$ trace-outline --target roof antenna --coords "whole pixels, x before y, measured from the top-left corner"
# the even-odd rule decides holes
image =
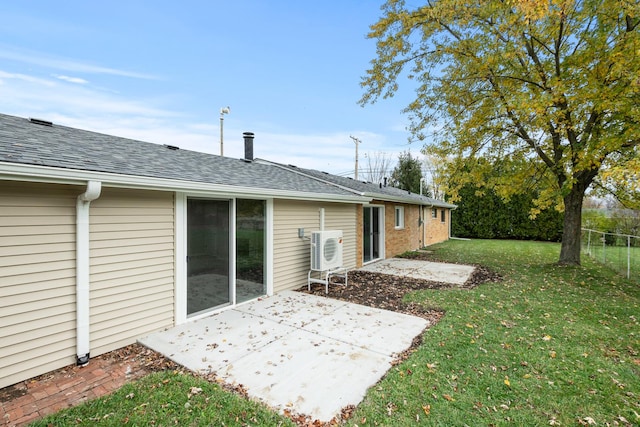
[[[228,106],[220,109],[220,156],[223,156],[223,126],[224,114],[229,114],[230,112],[230,107]]]

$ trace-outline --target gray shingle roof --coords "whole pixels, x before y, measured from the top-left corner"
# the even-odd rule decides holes
[[[381,200],[400,201],[411,204],[418,204],[438,207],[451,208],[456,208],[456,205],[396,188],[353,179],[351,178],[338,176],[317,170],[302,168],[292,165],[277,164],[266,160],[260,160],[268,163],[272,163],[289,170],[296,171],[302,174],[346,188],[348,188],[361,195]]]
[[[250,188],[275,190],[346,197],[354,194],[345,190],[275,166],[181,149],[171,149],[166,146],[57,125],[49,126],[34,123],[28,119],[0,114],[0,172],[2,162],[53,167],[63,169],[98,172],[211,184]]]

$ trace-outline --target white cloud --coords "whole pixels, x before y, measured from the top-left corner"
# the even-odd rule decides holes
[[[176,116],[177,114],[156,106],[149,99],[132,100],[109,93],[99,91],[87,86],[75,84],[69,85],[62,81],[51,79],[44,79],[27,75],[4,72],[0,69],[0,79],[3,83],[0,87],[0,97],[3,101],[4,113],[10,113],[17,111],[37,112],[42,117],[47,113],[71,117],[92,116],[107,118],[111,116],[122,117],[140,116],[145,117],[163,117]]]
[[[83,62],[78,60],[51,56],[41,52],[26,50],[22,49],[18,50],[4,45],[0,45],[0,58],[43,67],[73,72],[96,74],[105,74],[139,79],[156,80],[159,78],[152,75],[96,65]]]
[[[35,77],[19,73],[11,73],[0,70],[0,80],[4,85],[6,82],[6,80],[16,80],[39,85],[48,86],[52,86],[55,84],[49,80]]]
[[[87,80],[77,77],[72,77],[64,75],[54,75],[57,79],[76,84],[87,84],[88,82]]]

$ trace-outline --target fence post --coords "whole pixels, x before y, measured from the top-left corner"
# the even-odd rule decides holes
[[[591,231],[589,228],[588,232],[587,247],[587,254],[590,255],[591,255],[590,245],[591,239]]]
[[[603,264],[606,263],[606,232],[603,232],[602,236],[603,248]]]
[[[627,279],[630,279],[630,275],[631,253],[631,237],[629,234],[627,237]]]

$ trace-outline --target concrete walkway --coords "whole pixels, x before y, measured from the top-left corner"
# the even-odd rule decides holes
[[[409,347],[413,339],[428,326],[428,322],[421,318],[297,292],[285,291],[276,295],[233,308],[209,317],[144,337],[138,341],[193,371],[204,373],[214,372],[230,384],[242,384],[249,395],[280,411],[287,409],[326,422],[340,414],[342,408],[348,405],[357,405],[363,398],[368,388],[377,383],[390,367],[396,355]]]
[[[390,258],[368,264],[358,269],[361,271],[368,271],[427,280],[461,285],[465,283],[476,268],[472,266],[446,263],[433,262],[421,260],[414,260],[398,258]]]

